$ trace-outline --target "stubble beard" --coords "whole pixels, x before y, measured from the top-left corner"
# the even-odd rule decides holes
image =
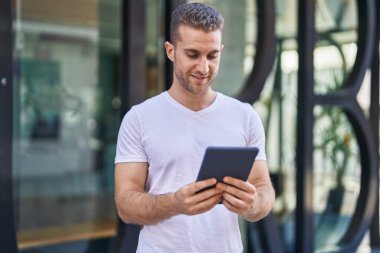
[[[209,89],[211,85],[214,80],[215,76],[208,80],[208,83],[203,85],[198,88],[191,84],[190,80],[186,80],[186,78],[181,73],[177,73],[177,70],[174,70],[174,72],[175,76],[178,81],[179,85],[188,92],[194,95],[198,95],[204,93],[206,93]]]

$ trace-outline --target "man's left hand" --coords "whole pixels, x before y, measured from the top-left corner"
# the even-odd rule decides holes
[[[244,217],[248,215],[253,212],[254,212],[256,204],[258,198],[258,194],[255,186],[248,182],[243,181],[235,178],[229,177],[224,177],[223,182],[217,183],[216,188],[217,188],[223,191],[223,203],[225,207],[229,210],[238,214]]]

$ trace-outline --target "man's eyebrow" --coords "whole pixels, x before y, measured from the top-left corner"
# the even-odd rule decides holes
[[[183,50],[187,53],[198,53],[200,52],[194,49],[185,49]]]
[[[185,49],[183,50],[187,53],[199,53],[199,51],[195,49]],[[216,49],[212,51],[207,54],[213,54],[218,53],[221,51],[217,49]]]
[[[221,51],[216,49],[212,51],[208,54],[213,54],[218,53]]]

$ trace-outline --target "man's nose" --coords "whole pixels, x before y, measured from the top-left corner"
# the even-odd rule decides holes
[[[197,71],[201,73],[203,75],[204,75],[208,74],[209,70],[209,66],[207,58],[203,57],[201,57],[197,65]]]

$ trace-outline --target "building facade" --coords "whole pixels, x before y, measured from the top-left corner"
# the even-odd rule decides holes
[[[169,88],[171,83],[171,66],[165,55],[163,43],[167,40],[170,12],[177,5],[187,1],[173,0],[14,0],[0,0],[0,248],[10,253],[55,252],[88,253],[134,252],[139,227],[123,224],[117,217],[113,195],[113,164],[118,130],[122,117],[130,107]],[[268,163],[277,195],[275,208],[268,217],[257,223],[240,222],[246,252],[369,252],[380,249],[379,219],[379,5],[377,0],[281,0],[201,0],[221,10],[225,18],[223,39],[224,47],[219,74],[213,85],[216,90],[252,104],[262,118],[266,132]]]

